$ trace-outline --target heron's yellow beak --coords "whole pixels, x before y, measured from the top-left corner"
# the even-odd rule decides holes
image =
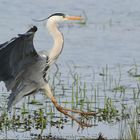
[[[80,16],[66,16],[65,19],[68,20],[82,20],[84,19]]]

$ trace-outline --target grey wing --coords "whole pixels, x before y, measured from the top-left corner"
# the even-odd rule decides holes
[[[30,87],[28,87],[28,85],[22,77],[23,77],[23,73],[25,73],[26,68],[36,61],[38,58],[39,60],[39,56],[35,49],[34,50],[33,39],[34,35],[37,30],[37,28],[38,27],[34,26],[24,34],[21,34],[7,42],[4,43],[0,45],[0,81],[4,81],[7,88],[7,89],[12,91],[12,92],[9,97],[8,108],[15,102],[15,99],[18,99],[27,94],[36,90],[34,84],[30,84]]]
[[[33,41],[34,34],[37,30],[37,28],[35,26],[29,30],[24,34],[21,34],[7,42],[4,43],[0,45],[0,81],[7,81],[16,77],[23,67],[29,63],[34,59],[38,57],[38,55],[34,48]]]

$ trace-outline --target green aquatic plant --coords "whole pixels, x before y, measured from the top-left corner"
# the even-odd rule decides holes
[[[114,87],[112,90],[112,92],[118,92],[125,93],[126,87],[122,85],[121,85]]]
[[[41,103],[41,102],[34,99],[30,101],[29,104],[36,105],[43,105],[43,103]]]
[[[124,125],[121,125],[120,139],[123,140],[139,140],[140,138],[139,126],[139,122],[138,122],[139,120],[139,116],[138,118],[139,114],[136,112],[138,111],[134,111],[130,113],[130,118],[125,121]]]
[[[114,120],[115,121],[114,117],[115,119],[118,115],[119,117],[119,112],[114,105],[113,101],[111,101],[113,100],[109,98],[105,98],[104,108],[100,109],[99,110],[100,113],[99,118],[100,121],[105,120],[103,121],[112,122]]]

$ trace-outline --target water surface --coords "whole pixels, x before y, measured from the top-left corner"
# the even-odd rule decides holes
[[[113,75],[117,79],[119,74],[118,65],[121,67],[122,74],[123,76],[121,84],[126,86],[135,87],[137,83],[132,82],[133,80],[128,75],[127,70],[128,72],[135,62],[139,65],[140,61],[139,56],[140,58],[140,38],[139,40],[140,32],[140,1],[136,0],[135,1],[127,0],[85,0],[87,1],[73,0],[69,1],[61,0],[59,2],[56,0],[47,1],[45,0],[23,0],[25,1],[17,0],[12,1],[6,0],[1,0],[0,7],[1,10],[0,15],[0,44],[10,39],[20,33],[26,32],[32,25],[36,25],[38,28],[38,32],[36,33],[34,41],[35,47],[38,51],[43,50],[50,50],[53,42],[51,38],[45,28],[45,23],[36,23],[31,19],[40,19],[48,16],[53,13],[57,12],[61,12],[72,15],[82,15],[86,14],[87,18],[85,25],[76,24],[72,23],[67,24],[63,24],[63,28],[61,28],[64,35],[65,40],[63,52],[57,62],[62,75],[61,77],[64,83],[68,86],[70,91],[65,94],[71,96],[71,88],[68,83],[67,77],[69,70],[68,64],[74,61],[74,65],[84,67],[90,66],[91,68],[80,69],[77,73],[84,77],[83,81],[91,83],[94,85],[93,82],[102,83],[102,78],[99,74],[102,72],[102,68],[105,68],[107,64],[112,71]],[[109,138],[118,138],[119,132],[119,124],[108,124],[104,123],[98,123],[98,125],[94,127],[77,132],[78,126],[72,127],[69,125],[65,126],[65,129],[59,130],[55,128],[51,128],[45,133],[46,135],[50,133],[55,136],[70,137],[74,136],[78,138],[82,136],[89,137],[96,137],[100,131],[105,136]],[[18,138],[19,137],[28,137],[28,133],[18,133],[10,131],[8,134],[8,137]],[[132,91],[128,91],[128,96],[125,96],[129,99],[132,98]],[[0,88],[1,92],[7,91],[5,90],[2,83]],[[111,92],[107,92],[105,95],[108,97],[112,97]],[[56,94],[62,92],[62,90],[58,88]],[[104,96],[104,92],[100,92],[100,96]],[[89,76],[97,77],[94,80]],[[43,95],[38,95],[36,96],[41,98]],[[129,103],[135,104],[132,100]],[[5,137],[5,134],[2,134],[2,137]],[[102,102],[99,106],[103,106]],[[121,98],[118,96],[118,100]],[[84,78],[87,76],[89,78]],[[103,88],[103,85],[100,86]]]

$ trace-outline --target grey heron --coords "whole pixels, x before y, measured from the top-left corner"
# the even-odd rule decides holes
[[[47,28],[54,41],[54,44],[49,54],[45,55],[45,56],[37,52],[34,47],[33,42],[34,35],[37,30],[37,26],[34,26],[25,33],[24,34],[20,34],[16,37],[0,45],[0,81],[4,81],[4,82],[6,86],[7,90],[11,90],[11,93],[8,99],[8,110],[25,96],[29,95],[30,94],[38,92],[39,90],[43,90],[44,92],[50,99],[58,111],[69,117],[74,120],[82,126],[91,126],[91,125],[81,122],[76,118],[69,113],[70,112],[78,113],[81,115],[95,115],[95,113],[93,112],[83,112],[79,110],[75,110],[62,107],[57,103],[57,101],[53,95],[51,88],[49,85],[47,78],[47,72],[50,67],[57,59],[61,53],[63,48],[63,45],[64,41],[62,33],[59,31],[58,27],[60,22],[67,20],[82,20],[82,17],[78,16],[70,16],[60,13],[55,13],[44,20],[47,20],[46,25]]]

